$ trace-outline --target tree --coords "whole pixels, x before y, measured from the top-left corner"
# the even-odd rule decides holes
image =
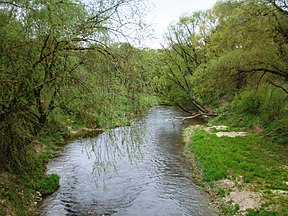
[[[168,78],[175,84],[172,87],[171,92],[183,92],[181,98],[174,98],[174,102],[178,104],[183,102],[189,98],[190,102],[195,110],[205,113],[209,113],[208,109],[197,99],[199,95],[195,95],[191,81],[191,78],[199,67],[207,62],[207,44],[209,40],[210,31],[207,27],[207,25],[212,24],[207,14],[200,12],[196,12],[191,15],[187,15],[180,17],[179,22],[170,26],[166,35],[166,38],[168,46],[165,50],[166,57],[162,59],[166,64]],[[175,95],[171,97],[177,96]]]
[[[61,109],[64,113],[70,111],[67,96],[72,89],[79,93],[94,85],[84,78],[99,71],[87,71],[84,65],[89,61],[94,61],[87,54],[93,52],[94,57],[103,60],[103,56],[107,57],[112,56],[108,47],[116,37],[125,37],[128,27],[141,21],[141,13],[140,9],[143,5],[140,0],[111,0],[107,1],[97,0],[90,1],[88,6],[85,2],[74,0],[60,0],[43,1],[33,0],[11,1],[0,1],[0,15],[1,19],[0,30],[1,69],[0,80],[1,97],[0,106],[0,145],[2,149],[0,163],[0,170],[13,169],[20,171],[25,160],[25,152],[31,141],[47,123],[48,118],[55,109]]]
[[[249,76],[251,76],[260,74],[259,79],[262,80],[264,76],[276,76],[280,80],[288,80],[287,67],[287,17],[284,13],[280,13],[279,10],[275,10],[275,1],[272,5],[269,3],[263,4],[263,2],[258,3],[253,1],[226,1],[226,2],[217,6],[218,15],[222,13],[218,11],[224,11],[225,17],[219,20],[225,20],[224,25],[220,23],[217,31],[212,36],[211,42],[215,44],[211,46],[221,55],[219,65],[225,65],[226,68],[219,69],[219,70],[230,71],[234,70],[235,77],[241,77],[242,82]],[[235,5],[238,7],[233,7],[229,14],[227,14],[227,5]],[[270,80],[271,84],[274,80]]]

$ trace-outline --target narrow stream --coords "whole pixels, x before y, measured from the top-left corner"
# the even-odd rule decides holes
[[[48,216],[67,215],[75,216],[94,215],[144,216],[169,215],[205,216],[216,215],[208,206],[208,201],[200,190],[193,182],[190,160],[185,157],[181,132],[184,126],[181,121],[173,118],[184,114],[172,108],[162,107],[156,107],[140,120],[128,127],[117,128],[93,138],[77,140],[67,145],[61,155],[53,160],[48,165],[48,173],[58,173],[61,177],[59,190],[46,199],[40,209],[42,215]]]

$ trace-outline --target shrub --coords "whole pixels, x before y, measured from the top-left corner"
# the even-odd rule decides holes
[[[35,184],[34,189],[38,191],[43,195],[47,195],[52,193],[56,191],[58,189],[59,185],[60,176],[56,174],[53,173],[53,174],[46,175],[43,179],[40,180]]]
[[[249,88],[244,90],[236,96],[231,104],[231,108],[230,112],[232,112],[234,117],[231,122],[236,123],[236,126],[241,126],[243,125],[253,127],[253,126],[262,127],[266,137],[276,143],[284,145],[288,143],[288,131],[287,127],[288,121],[288,105],[287,94],[282,90],[268,84],[261,84],[257,90]]]
[[[287,108],[288,108],[287,98],[287,94],[282,90],[270,85],[266,84],[261,84],[257,90],[253,88],[248,88],[244,90],[236,96],[231,104],[231,107],[233,111],[239,114],[258,115],[264,123],[268,123],[275,120],[283,118],[288,114]]]

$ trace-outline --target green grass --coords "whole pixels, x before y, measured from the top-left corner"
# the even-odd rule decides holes
[[[232,138],[226,137],[218,137],[214,134],[209,134],[201,128],[194,129],[194,130],[188,146],[195,156],[196,161],[198,162],[203,170],[203,181],[211,183],[219,180],[228,178],[235,180],[241,178],[244,184],[251,186],[251,190],[258,191],[265,191],[264,197],[268,206],[277,206],[278,215],[288,215],[288,204],[287,196],[283,196],[279,197],[270,191],[275,190],[281,190],[288,191],[288,175],[287,168],[288,148],[280,145],[275,145],[270,142],[266,142],[258,135],[250,135],[243,137],[236,137]],[[251,212],[250,215],[275,215],[270,212],[266,214],[262,212]],[[223,197],[223,191],[220,191],[219,195]]]
[[[43,195],[47,195],[51,194],[57,190],[59,186],[59,184],[60,176],[59,176],[56,174],[52,173],[52,174],[47,175],[36,183],[34,187],[35,190],[38,191]]]

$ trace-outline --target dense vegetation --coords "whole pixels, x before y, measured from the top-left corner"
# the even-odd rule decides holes
[[[228,119],[233,126],[249,126],[275,145],[288,146],[288,6],[286,0],[244,0],[240,1],[232,0],[219,1],[211,10],[195,12],[181,16],[178,22],[170,25],[165,36],[166,44],[158,50],[136,48],[129,43],[120,41],[131,41],[130,34],[136,35],[135,28],[140,32],[147,26],[141,21],[146,5],[140,0],[92,0],[88,1],[74,0],[51,0],[47,1],[33,0],[13,1],[0,1],[0,64],[0,149],[0,213],[14,214],[11,205],[18,205],[19,211],[29,210],[21,188],[14,188],[8,182],[23,183],[26,189],[48,191],[47,182],[52,182],[52,189],[59,180],[54,176],[43,176],[43,164],[48,161],[56,147],[50,143],[61,142],[71,131],[82,127],[97,128],[107,128],[126,124],[156,102],[156,96],[161,102],[176,105],[188,111],[193,115],[197,112],[204,115],[218,114],[220,119]]]
[[[230,111],[221,118],[230,119],[230,124],[241,126],[249,126],[263,132],[267,137],[273,139],[277,144],[287,145],[288,141],[288,102],[288,12],[287,1],[219,1],[212,10],[201,12],[195,12],[190,15],[183,15],[176,24],[171,24],[166,35],[167,48],[161,50],[163,66],[162,71],[164,77],[160,83],[163,97],[176,104],[185,105],[191,110],[197,110],[208,115],[212,108],[215,112],[219,107],[218,113],[220,116],[223,110]]]
[[[93,0],[89,1],[67,0],[63,1],[55,0],[44,1],[32,0],[21,1],[0,1],[0,14],[1,18],[0,31],[0,90],[1,94],[0,107],[0,214],[10,214],[23,215],[26,210],[31,210],[33,206],[27,204],[28,191],[23,192],[22,186],[27,189],[37,190],[42,193],[51,193],[58,184],[60,178],[54,175],[44,176],[44,165],[58,148],[53,143],[62,142],[69,134],[71,130],[76,130],[82,127],[97,128],[103,129],[126,124],[154,103],[151,87],[146,84],[151,82],[153,72],[139,61],[149,57],[146,50],[136,49],[126,42],[116,42],[129,40],[130,31],[136,35],[135,29],[140,32],[144,26],[141,17],[145,10],[145,6],[142,1],[134,0]],[[20,187],[13,188],[13,184]]]

